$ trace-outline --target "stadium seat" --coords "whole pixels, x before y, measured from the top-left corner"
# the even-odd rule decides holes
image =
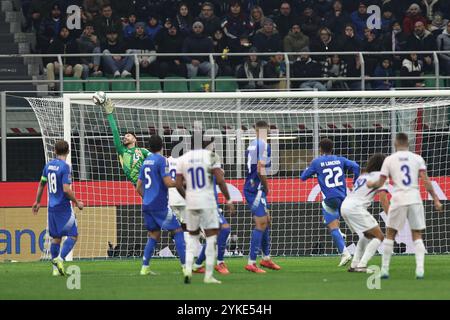
[[[63,86],[63,91],[66,92],[80,92],[84,91],[82,82],[68,82],[65,80],[80,80],[80,78],[74,77],[64,77],[63,80],[64,81]]]
[[[109,83],[107,78],[105,77],[91,77],[87,79],[90,80],[103,80],[100,82],[86,82],[85,85],[85,90],[94,92],[97,91],[110,91]]]
[[[214,91],[219,92],[234,92],[238,90],[238,85],[235,77],[225,76],[216,77],[218,81],[215,82],[216,90]],[[228,79],[228,81],[219,81],[224,79]]]
[[[141,75],[140,80],[140,90],[143,91],[149,91],[156,92],[161,91],[161,84],[158,77],[154,77],[146,76],[142,77]],[[159,80],[157,81],[141,81],[143,80]]]
[[[163,92],[188,92],[188,90],[187,81],[182,81],[178,79],[182,79],[186,80],[185,78],[181,77],[173,76],[169,76],[171,77],[166,77],[164,83],[163,82],[164,88]]]
[[[128,82],[117,80],[116,81],[112,81],[112,91],[123,92],[132,91],[136,91],[136,86],[135,82],[131,82],[127,81]],[[126,78],[129,79],[133,79],[131,78]]]
[[[189,91],[192,92],[207,92],[211,91],[211,82],[208,78],[200,77],[192,77],[193,81],[190,81],[189,84]]]

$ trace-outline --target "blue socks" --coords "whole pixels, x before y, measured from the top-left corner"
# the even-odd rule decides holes
[[[226,247],[226,243],[231,231],[231,229],[230,228],[226,228],[220,230],[217,241],[218,249],[217,261],[223,261]]]
[[[252,234],[250,248],[250,260],[255,261],[256,261],[257,256],[261,248],[262,241],[263,235],[264,232],[260,230],[256,229],[253,229]]]
[[[60,250],[60,244],[51,243],[50,248],[51,257],[52,259],[56,258],[59,254]]]
[[[178,253],[181,264],[184,265],[185,263],[186,252],[186,248],[185,243],[183,230],[179,232],[175,233],[173,237],[175,243],[176,249]]]
[[[61,257],[64,261],[66,257],[70,252],[73,248],[76,242],[72,237],[67,237],[63,244],[61,251]]]
[[[263,234],[262,241],[262,251],[265,257],[270,255],[270,229],[271,228],[267,227]]]
[[[338,228],[331,230],[331,232],[330,232],[333,239],[335,245],[337,246],[339,253],[343,253],[343,252],[345,248],[345,242],[343,238],[341,232],[340,234],[339,228]]]
[[[147,243],[144,249],[143,265],[146,266],[148,266],[153,253],[155,247],[157,243],[158,242],[154,239],[150,237],[149,237],[147,241]]]

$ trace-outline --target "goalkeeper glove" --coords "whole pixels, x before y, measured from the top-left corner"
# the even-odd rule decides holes
[[[106,113],[109,114],[113,113],[114,111],[115,106],[111,99],[108,98],[105,102],[104,101],[103,107]]]

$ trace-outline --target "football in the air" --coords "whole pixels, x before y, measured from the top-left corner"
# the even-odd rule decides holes
[[[94,103],[97,105],[102,105],[106,100],[106,93],[102,91],[97,91],[99,92],[95,92],[92,98]]]

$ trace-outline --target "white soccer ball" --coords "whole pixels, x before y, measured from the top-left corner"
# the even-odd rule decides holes
[[[97,91],[99,92],[95,92],[92,98],[94,103],[97,105],[101,105],[106,101],[107,97],[106,98],[106,93],[102,91]]]

